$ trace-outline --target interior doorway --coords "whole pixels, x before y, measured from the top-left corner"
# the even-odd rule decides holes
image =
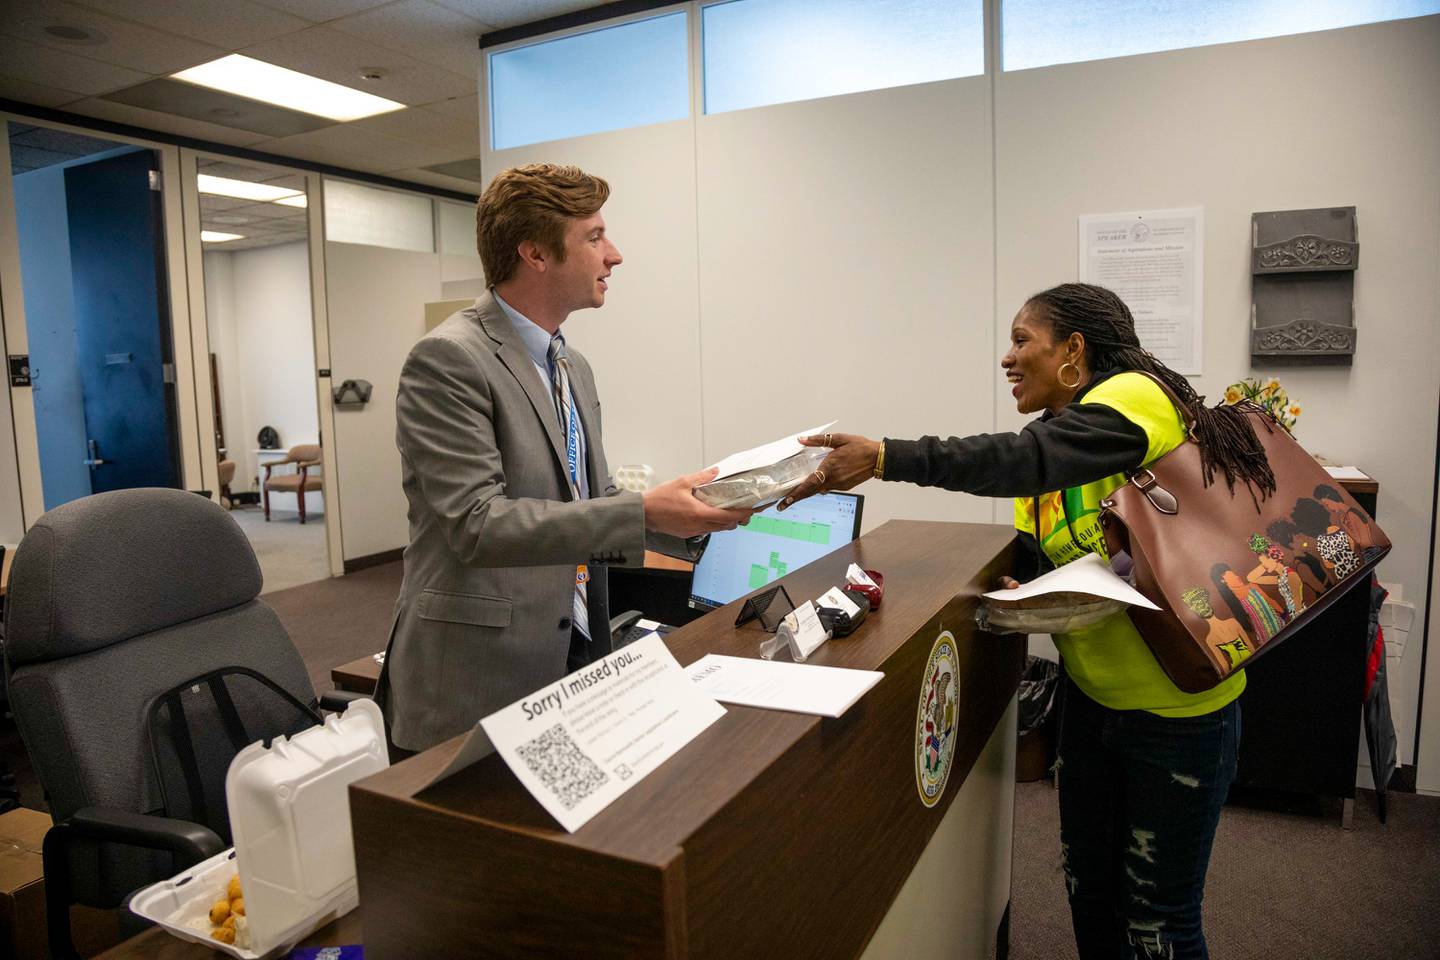
[[[185,166],[198,194],[198,219],[186,228],[199,230],[207,355],[201,362],[208,370],[209,396],[201,399],[214,423],[214,448],[221,499],[249,537],[260,562],[266,593],[330,577],[327,525],[332,522],[333,478],[326,476],[318,395],[307,178],[302,173],[187,152]]]
[[[6,123],[16,217],[20,275],[43,504],[47,510],[89,494],[144,486],[183,487],[183,479],[174,340],[166,246],[160,152],[154,148],[13,121]]]

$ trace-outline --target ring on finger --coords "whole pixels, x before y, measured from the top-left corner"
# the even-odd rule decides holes
[[[827,478],[825,471],[818,468],[813,472],[819,486],[823,487]]]
[[[822,446],[833,448],[834,445],[832,441],[833,435],[827,432],[823,437]]]

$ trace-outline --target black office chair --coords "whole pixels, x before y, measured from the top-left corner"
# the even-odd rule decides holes
[[[44,841],[48,926],[52,958],[76,957],[69,929],[69,907],[74,902],[107,909],[122,906],[135,889],[162,880],[225,849],[230,839],[223,781],[231,759],[247,743],[296,732],[320,721],[319,707],[342,710],[351,697],[316,699],[304,665],[274,611],[257,599],[263,581],[253,551],[232,517],[215,503],[179,490],[140,489],[94,495],[49,511],[28,532],[13,559],[5,626],[5,668],[16,721],[56,821]]]

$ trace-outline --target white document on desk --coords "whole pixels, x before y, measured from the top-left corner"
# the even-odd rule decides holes
[[[732,454],[713,466],[719,469],[717,480],[742,472],[771,465],[786,459],[807,448],[799,442],[799,438],[824,433],[838,421],[832,421],[750,449]]]
[[[482,719],[479,726],[523,785],[568,832],[576,830],[668,759],[725,713],[724,708],[691,683],[658,634],[652,634]]]
[[[885,675],[880,672],[761,660],[710,654],[693,663],[686,671],[694,684],[711,697],[732,704],[833,717],[841,716]]]

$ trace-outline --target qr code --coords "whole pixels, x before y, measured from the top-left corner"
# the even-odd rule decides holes
[[[517,748],[517,753],[527,766],[558,798],[565,809],[570,810],[609,780],[608,775],[578,748],[564,727],[557,724],[540,735]]]

